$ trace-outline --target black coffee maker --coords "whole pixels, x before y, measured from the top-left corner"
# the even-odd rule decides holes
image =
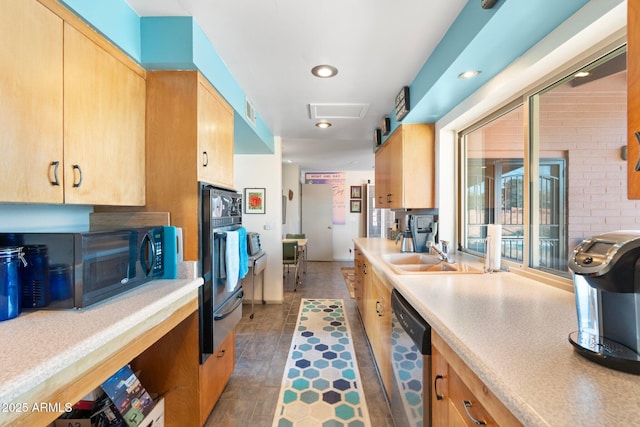
[[[569,268],[573,273],[578,323],[578,331],[569,334],[569,340],[579,354],[602,365],[625,372],[640,374],[640,231],[632,230],[623,230],[595,236],[585,240],[575,248],[569,260]]]
[[[437,242],[437,224],[435,215],[415,215],[413,214],[408,216],[409,229],[414,243],[415,252],[429,252],[427,242],[432,241]]]

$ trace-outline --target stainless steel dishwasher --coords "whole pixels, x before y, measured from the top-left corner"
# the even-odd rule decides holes
[[[391,359],[393,371],[390,401],[392,416],[397,427],[411,426],[416,427],[431,426],[430,395],[431,353],[431,329],[427,323],[395,288],[391,296],[392,318]]]

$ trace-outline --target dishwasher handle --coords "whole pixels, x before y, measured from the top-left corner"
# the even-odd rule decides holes
[[[430,326],[400,293],[394,288],[391,297],[391,305],[395,317],[412,340],[422,355],[431,355],[431,330]]]

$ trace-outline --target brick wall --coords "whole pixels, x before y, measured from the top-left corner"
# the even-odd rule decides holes
[[[568,83],[541,96],[540,105],[540,132],[541,152],[548,152],[553,155],[560,152],[567,161],[568,185],[568,245],[571,250],[584,238],[600,233],[622,229],[640,229],[640,201],[627,200],[627,176],[626,161],[621,158],[621,148],[627,144],[626,123],[626,73],[621,73],[573,89]]]
[[[540,97],[540,151],[543,158],[564,158],[567,166],[567,209],[566,216],[568,241],[567,250],[571,250],[585,238],[601,233],[622,229],[640,229],[640,201],[627,200],[627,176],[626,161],[621,158],[621,148],[627,144],[626,123],[626,73],[622,72],[575,88],[568,84],[554,88]],[[512,159],[523,158],[524,123],[523,108],[518,108],[469,135],[467,155],[471,158],[489,158]]]

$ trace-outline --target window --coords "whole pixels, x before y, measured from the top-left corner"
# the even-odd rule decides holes
[[[524,234],[524,150],[523,106],[519,105],[501,114],[478,127],[463,134],[463,142],[466,161],[465,165],[464,188],[465,200],[464,221],[465,225],[463,247],[470,252],[480,255],[485,253],[487,224],[503,224],[502,257],[518,262],[523,262]]]
[[[531,161],[532,176],[539,176],[538,191],[533,193],[531,199],[530,267],[558,274],[568,275],[567,262],[570,251],[584,239],[600,233],[627,228],[637,228],[636,221],[639,203],[627,200],[626,162],[621,155],[622,147],[626,147],[627,139],[626,113],[627,107],[626,58],[625,49],[618,49],[566,78],[530,97]],[[561,183],[554,189],[554,177],[540,158],[555,156],[566,161],[568,175],[565,186]]]
[[[597,234],[627,228],[640,228],[640,218],[636,219],[640,202],[626,200],[626,162],[622,155],[626,142],[626,50],[624,46],[579,70],[588,75],[579,77],[574,73],[498,112],[460,134],[461,153],[463,157],[461,186],[463,222],[461,229],[461,244],[464,250],[482,256],[485,252],[486,224],[503,224],[502,259],[537,270],[568,277],[567,261],[572,249],[584,239]]]

